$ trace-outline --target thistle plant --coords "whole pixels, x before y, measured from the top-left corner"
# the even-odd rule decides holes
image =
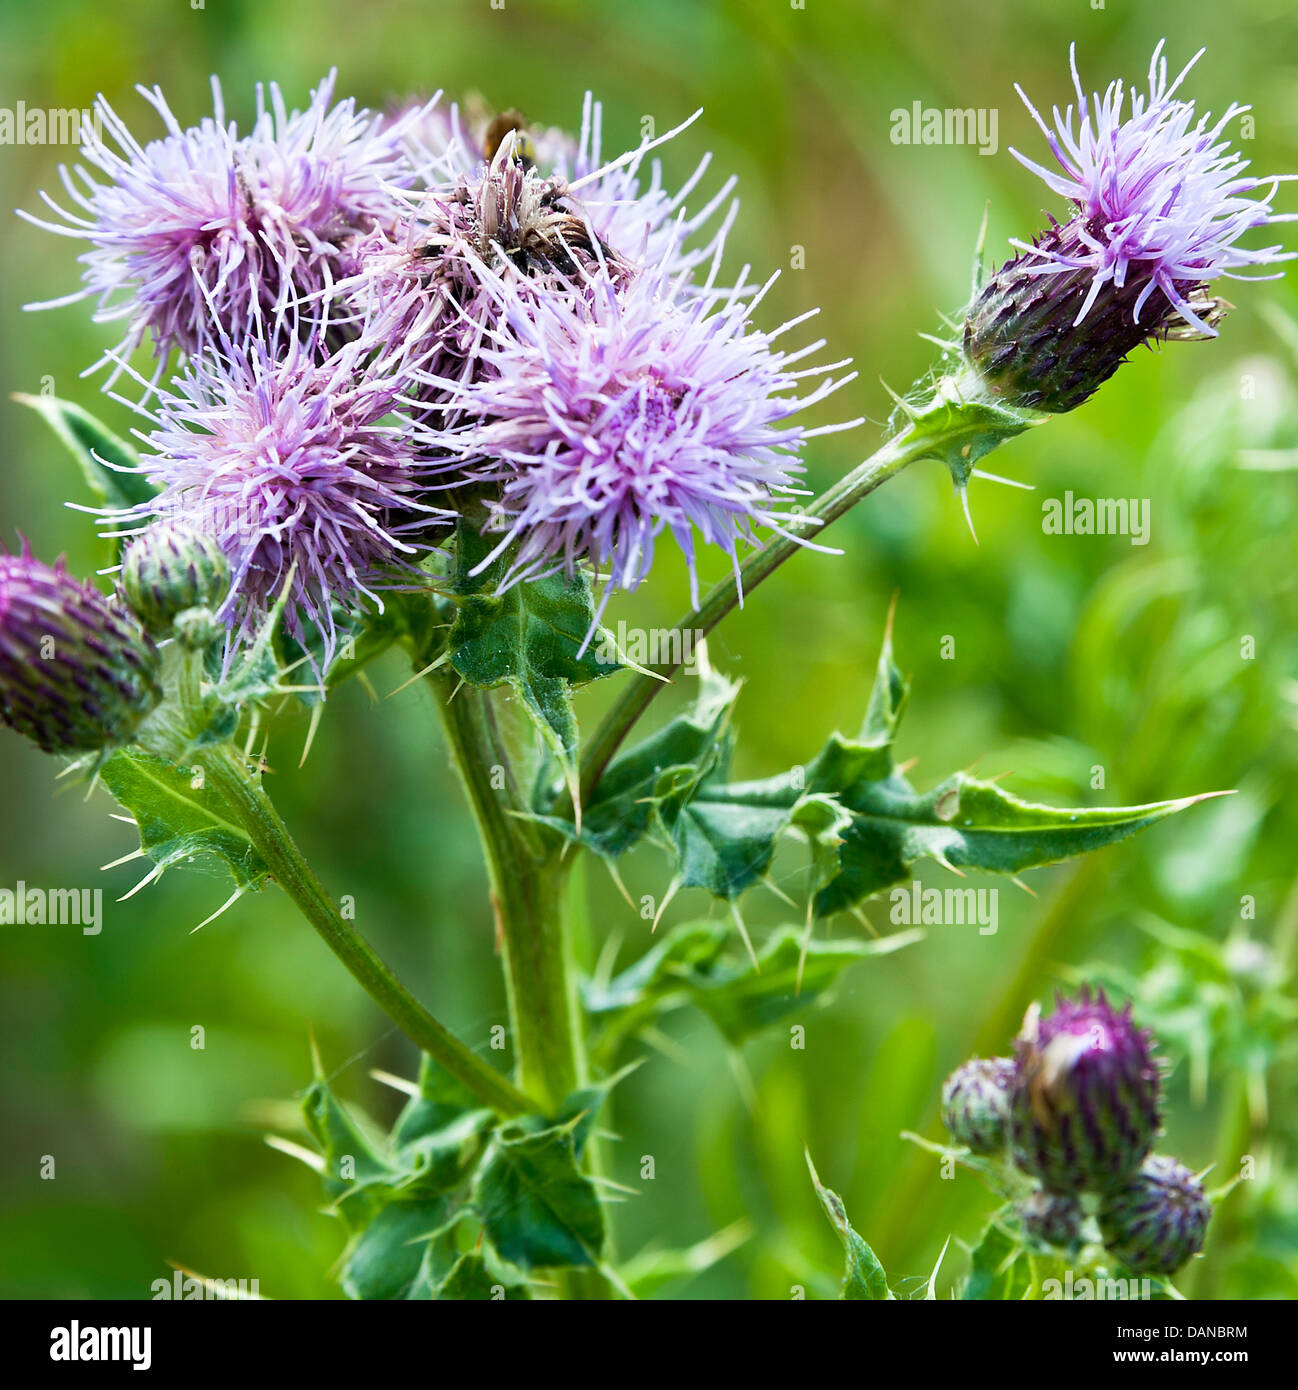
[[[1197,114],[1159,48],[1145,95],[1085,97],[1043,129],[1060,171],[1033,166],[1069,209],[989,278],[981,270],[929,374],[897,400],[889,439],[816,498],[807,491],[816,438],[864,425],[850,360],[767,308],[770,281],[727,266],[733,179],[712,182],[706,156],[681,188],[668,187],[654,151],[697,139],[695,120],[610,157],[599,104],[587,97],[576,136],[532,127],[516,112],[480,119],[436,98],[385,115],[336,99],[330,73],[299,112],[272,82],[241,129],[214,78],[212,114],[185,128],[157,89],[140,91],[162,127],[139,133],[101,99],[102,125],[38,225],[87,244],[77,291],[123,335],[93,368],[136,418],[131,444],[72,402],[37,402],[80,459],[119,565],[113,597],[28,554],[0,556],[0,718],[49,752],[72,755],[134,819],[152,878],[197,856],[218,863],[233,881],[228,907],[274,883],[425,1058],[400,1118],[381,1139],[339,1105],[318,1059],[302,1120],[314,1147],[273,1139],[318,1170],[348,1239],[339,1282],[352,1298],[636,1297],[641,1275],[617,1259],[605,1200],[615,1190],[602,1111],[662,1013],[699,1008],[733,1048],[811,1003],[850,965],[916,946],[922,932],[875,940],[829,932],[829,920],[910,879],[918,860],[1009,877],[1113,845],[1213,793],[1112,808],[1038,806],[962,771],[919,789],[895,751],[910,686],[896,663],[890,615],[858,733],[833,732],[796,767],[744,782],[731,777],[738,686],[700,650],[687,706],[635,741],[642,716],[684,665],[685,636],[704,638],[763,581],[891,477],[918,460],[940,460],[963,497],[992,449],[1086,402],[1136,345],[1215,337],[1225,313],[1217,279],[1287,258],[1241,242],[1273,222],[1278,179],[1253,179],[1219,121]],[[395,648],[431,698],[480,838],[508,998],[509,1075],[445,1028],[367,944],[299,850],[262,784],[267,748],[286,702],[310,706],[313,734],[334,689]],[[1135,1273],[1167,1274],[1201,1244],[1206,1210],[1194,1178],[1150,1153],[1158,1128],[1159,1075],[1147,1036],[1100,994],[1085,994],[1025,1028],[1013,1056],[967,1062],[942,1093],[951,1138],[1011,1191],[1025,1249],[1093,1246],[1094,1198],[1109,1251]],[[651,941],[628,967],[580,971],[572,918],[582,910],[574,865],[594,856],[620,884],[619,859],[650,842],[668,858]],[[616,648],[608,606],[672,562],[684,566],[692,600],[665,658],[645,667]],[[806,858],[805,891],[784,925],[756,935],[743,908],[787,840]],[[888,1279],[815,1179],[849,1254],[850,1296],[889,1297]],[[620,684],[604,722],[583,734],[576,707],[583,686]],[[706,891],[721,913],[705,923],[668,921],[677,892]],[[730,573],[706,590],[699,569],[718,554]]]

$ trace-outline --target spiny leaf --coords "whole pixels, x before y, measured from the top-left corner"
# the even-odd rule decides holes
[[[503,1259],[525,1270],[546,1267],[593,1267],[598,1263],[604,1238],[603,1213],[593,1184],[579,1170],[572,1125],[566,1124],[531,1133],[515,1124],[498,1131],[474,1184],[473,1199],[488,1239]]]
[[[626,1017],[612,1019],[610,1027],[621,1033],[669,1008],[690,1004],[703,1011],[734,1046],[822,995],[849,965],[916,940],[919,934],[909,933],[872,942],[849,939],[807,943],[800,990],[797,981],[804,944],[800,930],[789,926],[775,933],[758,953],[756,966],[747,956],[725,956],[722,950],[731,939],[731,927],[722,923],[701,923],[676,928],[638,962],[599,990],[588,985],[584,997],[589,1013],[620,1013]]]
[[[705,670],[692,708],[613,760],[584,809],[582,832],[578,837],[571,822],[555,817],[540,817],[542,821],[572,839],[577,839],[610,860],[627,851],[651,831],[670,841],[672,827],[702,781],[725,759],[730,716],[740,687],[711,670]]]
[[[1205,798],[1192,797],[1132,807],[1060,809],[1024,802],[991,783],[977,781],[961,771],[926,793],[917,793],[900,773],[878,783],[863,783],[846,790],[840,798],[851,816],[839,855],[841,872],[817,895],[816,912],[822,916],[856,904],[868,896],[912,877],[912,864],[926,856],[956,868],[973,868],[1010,875],[1107,847]]]
[[[52,396],[15,394],[14,399],[35,409],[49,424],[76,460],[87,483],[100,501],[111,508],[126,508],[151,501],[157,491],[139,469],[139,456],[131,445],[108,429],[82,407]]]
[[[344,1292],[349,1298],[364,1300],[392,1300],[410,1298],[423,1266],[426,1246],[447,1221],[448,1207],[443,1199],[395,1200],[383,1206],[350,1245],[339,1278]]]
[[[595,642],[582,650],[595,621],[589,581],[583,573],[570,577],[560,573],[497,591],[506,578],[510,562],[508,553],[476,575],[469,573],[489,556],[494,543],[471,524],[462,523],[458,529],[454,592],[458,596],[456,618],[448,642],[451,665],[468,682],[481,688],[510,684],[562,770],[570,791],[575,791],[579,734],[571,702],[571,689],[611,674],[619,668]]]
[[[816,1194],[824,1211],[844,1247],[846,1264],[840,1295],[840,1299],[852,1301],[890,1301],[894,1296],[889,1288],[885,1271],[870,1247],[851,1226],[842,1200],[837,1193],[822,1185],[809,1153],[804,1146],[804,1154]]]
[[[1025,1299],[1032,1286],[1031,1261],[1025,1249],[999,1222],[993,1221],[987,1226],[978,1244],[971,1253],[971,1267],[961,1297],[966,1300],[985,1301],[1015,1301]]]
[[[531,1299],[525,1286],[517,1283],[506,1283],[492,1275],[482,1254],[470,1252],[461,1256],[437,1289],[436,1297],[443,1300],[472,1301],[513,1301]]]
[[[223,797],[197,777],[193,768],[178,767],[138,748],[128,747],[115,752],[105,763],[99,775],[107,788],[135,819],[142,847],[157,866],[164,868],[182,861],[214,861],[231,873],[240,889],[254,889],[262,887],[269,871]]]

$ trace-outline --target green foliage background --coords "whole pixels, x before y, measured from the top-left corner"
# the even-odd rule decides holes
[[[972,1242],[992,1201],[969,1176],[941,1182],[934,1159],[898,1137],[907,1127],[934,1136],[940,1079],[971,1051],[1004,1051],[1026,1004],[1085,974],[1137,990],[1173,1064],[1166,1147],[1224,1180],[1251,1154],[1256,1171],[1217,1216],[1207,1256],[1178,1282],[1200,1296],[1298,1296],[1297,1058],[1282,999],[1258,986],[1267,958],[1229,940],[1251,895],[1254,939],[1292,953],[1298,929],[1294,802],[1298,471],[1246,468],[1260,448],[1298,449],[1294,277],[1280,284],[1240,287],[1220,342],[1141,354],[1085,408],[1009,445],[992,467],[1036,485],[1036,494],[977,485],[975,548],[939,465],[921,465],[889,485],[831,533],[846,554],[798,556],[711,643],[714,662],[744,682],[736,776],[768,776],[806,758],[832,728],[859,724],[890,596],[899,590],[896,656],[915,684],[899,747],[920,787],[972,761],[1029,799],[1119,805],[1226,787],[1241,789],[1087,860],[1030,875],[1038,899],[1001,886],[999,933],[936,926],[921,944],[851,966],[827,1006],[806,1011],[807,1050],[794,1052],[780,1029],[743,1050],[757,1100],[752,1108],[713,1026],[692,1012],[670,1020],[677,1061],[656,1054],[615,1092],[611,1173],[642,1193],[616,1208],[619,1252],[695,1241],[746,1216],[753,1237],[704,1277],[665,1290],[694,1297],[834,1296],[842,1255],[808,1181],[802,1142],[892,1276],[927,1274],[948,1234]],[[1174,65],[1209,46],[1190,90],[1206,108],[1251,101],[1257,128],[1246,148],[1260,170],[1298,168],[1298,14],[1286,0],[1188,1],[1175,11],[1129,1],[959,5],[929,0],[657,0],[618,4],[461,0],[416,7],[391,0],[169,3],[0,0],[0,106],[83,107],[102,89],[139,135],[157,128],[132,84],[159,82],[184,123],[209,111],[208,73],[220,73],[232,113],[246,120],[255,81],[277,78],[293,103],[335,62],[342,90],[376,106],[410,90],[476,91],[543,124],[574,124],[588,86],[604,100],[610,149],[635,143],[645,114],[662,130],[703,104],[705,117],[664,155],[678,180],[707,148],[741,175],[743,206],[727,265],[786,270],[763,312],[767,326],[819,302],[819,330],[862,371],[835,406],[871,423],[814,447],[809,478],[820,489],[875,446],[888,405],[878,377],[903,390],[930,359],[916,333],[963,302],[977,224],[990,201],[989,251],[1037,228],[1048,196],[1005,147],[1046,155],[1011,86],[1018,79],[1041,107],[1068,99],[1067,44],[1076,39],[1087,86],[1140,77],[1166,26]],[[105,796],[55,790],[53,764],[6,734],[0,741],[0,885],[103,886],[105,929],[0,927],[0,1292],[22,1296],[145,1296],[171,1260],[216,1277],[256,1277],[270,1297],[337,1297],[329,1271],[343,1240],[311,1173],[262,1145],[264,1131],[294,1129],[312,1029],[339,1094],[390,1121],[401,1098],[368,1078],[369,1067],[412,1075],[416,1059],[273,888],[191,936],[226,888],[178,871],[123,905],[134,867],[96,872],[132,846]],[[296,769],[306,716],[280,727],[268,786],[331,890],[355,897],[358,924],[438,1014],[483,1050],[504,1009],[474,832],[420,688],[375,708],[354,682],[333,699],[308,764]],[[0,378],[9,390],[40,392],[44,378],[124,432],[131,418],[76,374],[114,339],[75,308],[25,316],[19,306],[72,288],[76,247],[9,216],[55,186],[60,149],[0,146]],[[105,562],[87,519],[60,506],[77,492],[73,467],[36,415],[1,400],[0,525],[86,572]],[[1151,499],[1152,541],[1042,535],[1040,504],[1064,493]],[[913,104],[998,109],[1000,150],[892,145],[890,111]],[[589,949],[620,935],[624,967],[648,946],[648,927],[591,866]],[[665,549],[651,583],[609,614],[634,626],[668,626],[687,605],[682,568]],[[663,893],[668,868],[649,848],[626,866],[632,896]],[[612,680],[577,697],[588,728],[612,694]],[[777,896],[761,894],[759,929],[788,920]],[[381,692],[406,678],[398,661],[374,671]],[[709,911],[682,893],[667,922]],[[955,1242],[937,1292],[965,1265]]]

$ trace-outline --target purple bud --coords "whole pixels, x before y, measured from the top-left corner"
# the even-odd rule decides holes
[[[1037,1009],[1030,1010],[1016,1048],[1017,1069],[1011,1097],[1010,1133],[1014,1161],[1021,1169],[1039,1178],[1048,1191],[1065,1194],[1108,1188],[1134,1170],[1149,1151],[1159,1130],[1160,1078],[1150,1035],[1132,1024],[1129,1006],[1116,1013],[1101,990],[1093,996],[1085,987],[1076,1000],[1058,999],[1055,1014],[1042,1020]]]
[[[1080,1203],[1074,1197],[1055,1195],[1043,1191],[1034,1193],[1018,1205],[1016,1210],[1028,1239],[1037,1244],[1064,1249],[1076,1249],[1082,1242],[1082,1227],[1084,1216]]]
[[[1274,265],[1292,257],[1277,245],[1249,248],[1240,244],[1247,233],[1294,219],[1271,206],[1282,179],[1253,176],[1247,159],[1232,147],[1226,128],[1248,108],[1232,105],[1218,121],[1200,114],[1180,90],[1197,57],[1173,80],[1160,42],[1149,64],[1147,92],[1115,80],[1103,93],[1087,97],[1072,54],[1074,104],[1055,111],[1052,129],[1020,89],[1021,97],[1054,155],[1054,167],[1043,167],[1014,150],[1015,157],[1071,206],[1064,226],[1054,221],[1033,243],[1012,242],[1020,253],[993,277],[968,311],[964,337],[965,354],[989,391],[1012,404],[1058,413],[1076,407],[1113,374],[1134,347],[1170,338],[1212,338],[1226,307],[1208,286],[1247,267]]]
[[[962,1064],[945,1082],[942,1093],[943,1122],[954,1139],[976,1153],[982,1154],[996,1152],[1004,1147],[1010,1094],[1015,1068],[1014,1062],[1007,1058],[975,1059]]]
[[[189,608],[216,610],[224,602],[230,587],[230,565],[217,539],[182,521],[162,521],[151,525],[131,543],[123,558],[121,581],[122,594],[152,637],[170,637],[176,617]]]
[[[1210,336],[1188,328],[1171,304],[1161,300],[1138,319],[1134,305],[1142,296],[1143,282],[1104,282],[1081,323],[1075,320],[1094,282],[1093,272],[1083,265],[1048,277],[1040,273],[1041,260],[1026,252],[1009,261],[988,281],[968,313],[964,328],[964,351],[988,391],[1012,405],[1061,414],[1077,407],[1110,378],[1135,348],[1171,338],[1188,339]],[[1038,254],[1073,258],[1085,249],[1087,231],[1080,218],[1061,226],[1055,223],[1033,241]],[[1224,306],[1200,283],[1188,281],[1176,284],[1177,293],[1206,325],[1214,328],[1224,315]]]
[[[1107,1195],[1099,1210],[1099,1223],[1107,1250],[1136,1274],[1170,1275],[1202,1248],[1212,1209],[1201,1184],[1191,1171],[1172,1157],[1155,1155],[1148,1158],[1141,1169]]]
[[[53,568],[33,559],[25,545],[22,555],[0,555],[0,719],[49,753],[97,749],[126,740],[161,698],[159,653],[134,618],[90,585],[75,581],[60,564]]]

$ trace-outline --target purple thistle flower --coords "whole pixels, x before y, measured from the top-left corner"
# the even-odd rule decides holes
[[[756,544],[755,525],[782,531],[777,499],[793,493],[798,453],[810,437],[860,422],[810,429],[789,420],[852,378],[826,379],[805,398],[794,395],[804,378],[824,375],[845,363],[794,371],[793,364],[821,346],[820,342],[785,354],[773,342],[807,314],[768,334],[749,328],[748,318],[766,290],[745,299],[739,286],[722,297],[681,298],[679,282],[649,270],[620,285],[604,268],[580,281],[581,292],[540,297],[523,292],[515,278],[494,276],[483,266],[479,273],[498,301],[498,324],[481,346],[484,373],[466,384],[442,381],[455,424],[438,441],[466,476],[497,487],[491,526],[504,537],[481,569],[515,546],[505,584],[566,570],[585,560],[606,576],[606,591],[635,588],[650,571],[656,538],[668,530],[686,557],[694,602],[698,600],[694,534],[736,559],[739,541]]]
[[[478,373],[483,341],[499,313],[497,281],[503,275],[517,281],[515,292],[535,300],[573,292],[569,275],[597,267],[602,252],[597,250],[589,221],[567,204],[564,186],[516,158],[516,138],[510,134],[490,162],[422,196],[417,210],[397,234],[377,228],[352,249],[360,273],[341,287],[357,313],[384,337],[416,343],[432,374],[462,381]],[[630,278],[634,267],[608,252],[604,262],[620,280]]]
[[[700,210],[688,216],[683,209],[686,201],[699,185],[711,164],[711,153],[705,154],[692,173],[674,194],[667,193],[659,160],[650,162],[648,182],[642,185],[641,176],[648,145],[642,146],[631,159],[603,162],[602,105],[588,92],[584,98],[579,138],[574,143],[551,130],[533,138],[539,164],[570,187],[600,240],[616,252],[643,265],[662,267],[672,279],[682,268],[695,268],[708,262],[723,244],[739,208],[733,200],[724,219],[706,244],[687,250],[690,239],[712,219],[733,191],[738,179],[732,174]]]
[[[1093,996],[1085,986],[1076,1000],[1057,999],[1056,1012],[1042,1020],[1037,1009],[1030,1010],[1016,1048],[1017,1070],[1011,1096],[1010,1133],[1015,1165],[1036,1176],[1051,1193],[1070,1194],[1087,1189],[1101,1190],[1125,1178],[1148,1153],[1159,1131],[1160,1076],[1150,1035],[1132,1023],[1129,1004],[1119,1013],[1111,1007],[1102,989]]]
[[[1009,1108],[1009,1093],[1014,1079],[1015,1063],[1009,1058],[974,1058],[960,1066],[947,1079],[942,1088],[942,1116],[944,1124],[954,1140],[978,1154],[990,1154],[1004,1149]]]
[[[56,223],[20,214],[44,229],[89,241],[81,290],[43,307],[96,297],[95,321],[126,321],[126,336],[112,357],[120,358],[152,333],[160,358],[176,347],[187,354],[218,338],[218,327],[236,342],[243,337],[258,309],[265,317],[299,299],[318,297],[351,269],[344,250],[352,237],[393,221],[402,207],[399,192],[438,171],[417,168],[404,142],[427,108],[389,123],[345,100],[331,107],[336,73],[332,71],[314,91],[306,111],[288,111],[278,85],[258,89],[257,117],[248,135],[240,137],[233,121],[227,124],[220,85],[212,79],[215,115],[183,130],[159,89],[138,89],[163,120],[166,135],[141,145],[101,96],[96,108],[110,141],[92,129],[81,151],[86,161],[110,179],[100,184],[82,167],[59,170],[71,211],[42,195],[62,220]]]
[[[992,277],[970,309],[965,328],[965,352],[993,393],[1045,411],[1066,411],[1083,402],[1139,345],[1171,338],[1213,338],[1226,306],[1209,292],[1211,281],[1292,258],[1277,245],[1248,250],[1238,243],[1249,231],[1294,218],[1274,211],[1271,204],[1284,175],[1257,179],[1224,134],[1230,122],[1250,108],[1233,105],[1215,122],[1176,93],[1202,51],[1170,83],[1161,41],[1151,58],[1147,94],[1133,93],[1124,117],[1127,93],[1119,80],[1088,100],[1071,56],[1076,104],[1054,111],[1053,129],[1017,89],[1054,153],[1061,172],[1044,168],[1014,150],[1015,157],[1073,205],[1067,223],[1054,222],[1032,242],[1012,241],[1021,253]]]
[[[249,639],[287,583],[286,629],[304,642],[308,625],[321,634],[326,669],[336,649],[335,606],[353,612],[364,598],[383,608],[375,590],[421,583],[415,559],[430,548],[424,533],[447,513],[420,500],[427,484],[420,454],[424,433],[399,413],[410,378],[406,346],[358,337],[325,358],[320,355],[320,326],[303,336],[292,316],[278,319],[269,333],[203,351],[160,395],[149,440],[156,453],[141,464],[161,492],[147,506],[109,516],[115,522],[164,517],[186,523],[216,538],[230,563],[232,590],[218,614],[230,627],[234,646]]]
[[[536,136],[520,127],[518,113],[506,113],[480,133],[465,130],[453,105],[444,124],[430,132],[424,120],[425,141],[458,169],[454,178],[421,194],[399,227],[381,227],[356,240],[349,253],[358,273],[341,287],[356,314],[379,323],[386,335],[408,339],[417,335],[434,374],[461,382],[478,374],[483,340],[500,311],[492,276],[517,276],[519,292],[539,298],[579,292],[583,282],[601,269],[621,285],[646,265],[658,268],[682,294],[693,289],[685,272],[719,256],[736,209],[735,205],[705,246],[686,249],[689,240],[713,215],[733,187],[733,179],[693,218],[681,209],[709,165],[706,157],[674,198],[664,193],[658,164],[643,191],[637,173],[650,149],[674,137],[682,126],[604,165],[600,165],[601,113],[587,95],[580,141],[572,141],[551,130]]]
[[[32,740],[45,752],[71,752],[97,749],[125,741],[161,698],[160,659],[157,649],[130,613],[115,604],[91,585],[79,582],[67,573],[61,560],[54,568],[34,559],[25,543],[20,555],[0,554],[0,720]]]
[[[1135,1274],[1171,1275],[1202,1248],[1212,1208],[1197,1177],[1174,1158],[1155,1154],[1147,1159],[1141,1169],[1104,1197],[1099,1212],[1099,1222],[1106,1249]]]

